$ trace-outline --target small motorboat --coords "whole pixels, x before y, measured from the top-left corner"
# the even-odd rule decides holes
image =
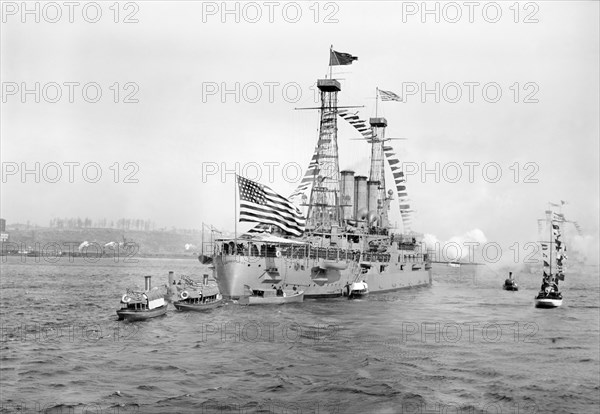
[[[119,320],[138,321],[152,318],[163,315],[167,312],[167,304],[164,299],[164,294],[156,287],[151,289],[151,276],[145,276],[145,291],[135,291],[129,290],[121,297],[121,308],[116,312]]]
[[[181,294],[181,300],[173,302],[173,303],[177,310],[184,311],[201,311],[213,309],[223,305],[223,298],[221,294],[217,293],[213,295],[204,295],[202,291],[190,291],[192,292],[183,291]]]
[[[558,291],[558,287],[555,285],[548,285],[543,287],[535,298],[534,304],[536,308],[554,308],[558,307],[562,305],[562,294]]]
[[[506,279],[503,286],[503,289],[509,291],[518,291],[518,286],[516,282],[512,279]]]
[[[518,291],[518,286],[516,282],[513,278],[512,276],[512,272],[509,272],[509,278],[506,279],[503,286],[503,289],[509,291]]]
[[[215,281],[209,281],[208,274],[203,274],[203,282],[197,282],[186,276],[181,276],[178,282],[175,281],[173,272],[169,272],[169,295],[175,307],[181,311],[203,311],[213,309],[223,304],[223,298]]]
[[[346,286],[347,290],[347,295],[349,299],[363,297],[369,294],[368,284],[364,281],[359,282],[354,282]]]
[[[258,305],[277,304],[296,303],[303,302],[304,296],[304,291],[299,291],[295,290],[289,291],[285,291],[280,288],[276,290],[251,290],[251,295],[240,297],[238,303],[242,305]]]

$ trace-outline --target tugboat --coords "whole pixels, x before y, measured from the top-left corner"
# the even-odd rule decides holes
[[[516,282],[513,278],[512,276],[512,272],[509,272],[509,276],[505,281],[503,287],[504,290],[511,291],[518,291],[518,286]]]
[[[298,303],[303,302],[304,296],[304,291],[293,290],[289,291],[285,291],[280,287],[272,290],[256,290],[248,289],[252,294],[241,297],[238,302],[241,305],[262,305],[275,304]]]
[[[184,311],[203,311],[213,309],[223,304],[223,298],[219,291],[217,284],[215,282],[209,283],[209,274],[204,274],[202,283],[196,282],[187,276],[181,276],[178,284],[174,279],[173,272],[169,272],[169,291],[172,298],[176,298],[173,303],[177,310]]]
[[[121,301],[122,308],[117,311],[118,319],[121,320],[135,321],[144,320],[163,315],[167,312],[167,304],[164,299],[164,294],[159,291],[158,287],[151,288],[151,276],[145,276],[145,290],[141,292],[127,289],[127,293],[122,296]]]

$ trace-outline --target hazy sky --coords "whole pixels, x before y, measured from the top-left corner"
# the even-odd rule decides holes
[[[237,163],[252,179],[260,165],[263,182],[285,196],[294,190],[297,167],[306,168],[316,144],[319,111],[295,111],[296,107],[315,107],[314,84],[328,72],[329,47],[360,57],[352,66],[335,67],[334,74],[342,83],[340,105],[366,105],[359,112],[364,118],[375,115],[375,87],[404,95],[404,103],[380,102],[379,114],[388,118],[388,136],[409,138],[391,143],[402,161],[420,171],[409,176],[408,190],[415,212],[413,229],[446,240],[479,228],[487,239],[509,245],[511,241],[536,240],[537,218],[542,216],[548,201],[568,200],[564,211],[579,223],[597,247],[599,200],[599,2],[552,1],[513,3],[477,2],[472,10],[462,3],[428,2],[432,14],[423,14],[422,2],[285,2],[227,3],[231,13],[225,15],[221,2],[152,2],[121,3],[118,9],[108,3],[93,4],[82,2],[71,10],[60,2],[58,8],[29,3],[31,14],[23,14],[21,1],[2,3],[1,55],[2,101],[1,117],[2,215],[9,223],[28,221],[44,225],[53,217],[146,218],[166,227],[200,228],[203,221],[225,229],[233,229],[234,199],[233,175],[220,176],[223,169],[233,170]],[[361,136],[339,118],[340,167],[367,174],[368,144],[354,140]],[[23,167],[33,170],[39,162],[39,184],[34,173],[21,176]],[[440,174],[421,175],[422,167],[434,171],[438,162]]]

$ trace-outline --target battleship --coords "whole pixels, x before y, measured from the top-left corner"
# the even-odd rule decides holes
[[[317,81],[320,98],[320,120],[318,142],[306,173],[298,188],[290,197],[305,211],[305,226],[301,234],[291,234],[285,226],[268,226],[260,223],[246,234],[239,237],[215,240],[212,259],[216,281],[223,296],[232,299],[244,297],[251,290],[276,290],[282,288],[303,290],[305,298],[322,298],[347,296],[351,286],[358,282],[364,283],[371,294],[432,285],[431,260],[422,243],[422,235],[407,231],[410,227],[409,208],[406,198],[406,181],[400,164],[387,142],[394,138],[386,138],[387,118],[376,116],[369,119],[368,125],[347,107],[338,106],[338,95],[341,90],[341,83],[331,76],[331,66],[349,64],[358,58],[331,50],[329,77]],[[340,171],[338,148],[338,117],[350,123],[370,146],[371,153],[368,177],[349,170]],[[403,225],[403,233],[395,233],[388,215],[396,193]],[[375,102],[394,99],[398,95],[377,89]],[[390,177],[394,177],[394,189],[386,185],[386,167],[390,168]]]

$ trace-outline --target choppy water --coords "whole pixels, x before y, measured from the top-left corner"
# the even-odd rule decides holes
[[[435,268],[433,287],[372,296],[362,300],[308,300],[301,304],[270,307],[241,307],[232,303],[207,313],[186,314],[170,310],[166,316],[135,324],[117,321],[115,311],[125,287],[143,286],[143,275],[152,274],[154,285],[165,283],[168,271],[200,277],[205,270],[192,260],[142,259],[136,264],[115,263],[106,258],[92,264],[80,259],[53,264],[29,258],[24,263],[13,257],[1,265],[1,312],[2,327],[0,377],[1,412],[125,413],[210,412],[229,413],[497,413],[598,412],[600,404],[599,291],[597,270],[569,275],[563,287],[564,306],[553,310],[534,309],[533,300],[540,281],[538,275],[517,275],[521,289],[518,293],[500,290],[504,277],[484,268]]]

